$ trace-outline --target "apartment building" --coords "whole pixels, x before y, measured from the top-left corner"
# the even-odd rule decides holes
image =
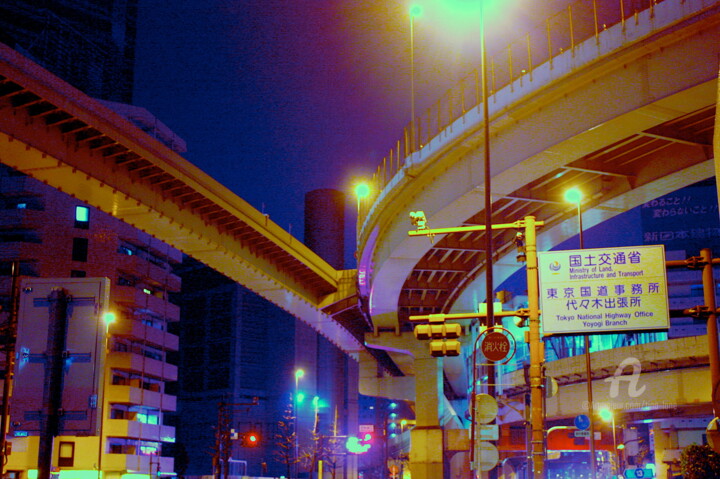
[[[180,279],[171,269],[182,260],[181,253],[158,240],[57,190],[4,166],[0,170],[0,282],[5,321],[10,301],[10,264],[18,260],[24,283],[20,293],[22,306],[18,320],[18,364],[15,390],[10,400],[11,410],[9,437],[13,447],[5,468],[11,478],[36,478],[44,454],[49,454],[50,477],[96,477],[100,468],[105,478],[119,478],[131,473],[137,478],[174,474],[174,462],[162,449],[175,441],[175,428],[166,424],[165,415],[176,410],[176,397],[168,389],[168,384],[177,380],[177,366],[168,363],[168,356],[178,350],[178,336],[168,333],[168,325],[179,320],[179,308],[168,301],[169,293],[180,291]],[[43,370],[47,370],[53,354],[49,343],[38,343],[37,337],[48,333],[48,314],[31,311],[22,298],[36,290],[43,299],[48,291],[66,290],[69,297],[65,343],[57,348],[63,362],[64,374],[54,409],[47,406],[48,389],[52,389]],[[103,306],[94,310],[95,324],[102,323],[104,312],[114,312],[115,320],[109,323],[97,350],[89,347],[97,341],[97,327],[73,327],[74,322],[83,321],[80,306],[84,293],[74,293],[77,284],[104,283],[107,290],[107,309]],[[97,388],[74,375],[81,370],[82,362],[92,363],[98,370]],[[47,424],[55,414],[58,427],[49,452],[41,453],[40,438],[48,436]],[[35,286],[41,278],[49,288],[44,294]],[[35,342],[24,351],[23,346],[34,337]]]

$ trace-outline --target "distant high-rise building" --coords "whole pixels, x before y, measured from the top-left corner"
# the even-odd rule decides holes
[[[328,456],[338,477],[353,477],[357,460],[347,455],[344,445],[347,435],[356,433],[358,410],[358,364],[312,328],[239,284],[186,256],[178,273],[182,277],[183,289],[177,300],[182,312],[179,324],[180,352],[176,449],[187,458],[187,468],[177,472],[192,477],[224,471],[231,475],[292,477],[312,467],[306,460],[294,465],[296,457],[306,457],[322,445],[323,455]],[[306,197],[306,244],[334,267],[342,268],[344,203],[342,193],[330,189],[311,192]],[[250,433],[258,434],[259,440],[256,447],[247,447],[248,443],[242,439]],[[298,441],[288,443],[296,430]]]
[[[355,426],[357,413],[357,378],[357,363],[307,325],[236,282],[186,256],[178,271],[183,281],[183,292],[176,297],[182,312],[179,324],[180,352],[176,449],[188,459],[186,468],[177,472],[189,476],[209,475],[218,469],[236,475],[279,477],[294,474],[295,449],[284,449],[293,432],[297,430],[297,452],[301,457],[320,444],[313,439],[313,431],[325,440],[325,448],[333,440],[338,450],[337,465],[339,470],[346,469],[344,441],[330,436],[347,436],[349,423]],[[242,440],[250,433],[258,434],[257,447],[247,447],[250,442]],[[296,370],[304,373],[296,378]]]
[[[0,40],[90,96],[102,99],[127,103],[132,101],[133,88],[138,0],[5,0],[0,3]]]
[[[182,310],[178,333],[181,339],[179,384],[178,433],[176,448],[188,455],[187,469],[178,472],[192,476],[211,475],[216,467],[222,469],[226,464],[231,475],[261,475],[263,460],[270,471],[283,472],[273,455],[277,425],[288,402],[293,371],[295,318],[232,280],[186,256],[178,272],[186,283],[178,300]],[[259,438],[257,448],[242,447],[239,440],[232,440],[231,428],[236,434],[255,433]]]
[[[318,189],[308,192],[305,196],[305,216],[304,243],[317,254],[336,269],[344,269],[344,257],[345,195],[340,191],[332,189]]]

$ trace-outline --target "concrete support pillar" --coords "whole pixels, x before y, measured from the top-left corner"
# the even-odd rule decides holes
[[[669,477],[668,472],[670,468],[670,463],[679,459],[678,433],[674,427],[666,428],[661,428],[661,423],[653,422],[654,449],[654,453],[656,469],[656,478]]]
[[[416,426],[411,432],[411,438],[410,467],[413,479],[438,479],[443,478],[443,431],[439,423],[442,412],[443,401],[441,399],[443,393],[442,358],[425,357],[416,358],[414,363],[416,376]]]

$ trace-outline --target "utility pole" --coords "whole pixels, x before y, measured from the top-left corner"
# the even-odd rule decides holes
[[[698,256],[693,256],[683,260],[668,260],[665,265],[669,268],[679,268],[683,267],[693,270],[701,270],[703,288],[704,304],[691,308],[682,311],[681,315],[687,315],[707,321],[707,330],[711,384],[711,401],[715,418],[720,418],[720,343],[718,339],[718,331],[717,316],[720,312],[716,306],[715,293],[715,283],[713,275],[713,265],[720,265],[720,258],[713,258],[711,248],[703,248]]]
[[[19,287],[20,265],[19,261],[13,261],[11,268],[12,279],[11,294],[10,317],[4,332],[5,342],[5,358],[6,364],[3,385],[3,390],[2,417],[0,421],[0,434],[2,435],[0,439],[0,478],[5,478],[5,467],[9,453],[9,444],[7,437],[9,422],[9,405],[12,394],[12,386],[14,377],[15,359],[15,351],[17,334],[19,299]]]
[[[536,226],[544,223],[535,221],[534,216],[527,216],[525,220],[525,242],[528,291],[530,369],[529,373],[531,397],[531,461],[533,465],[533,478],[540,479],[545,477],[544,464],[545,460],[544,399],[542,371],[544,363],[544,345],[540,337],[539,285],[536,234]]]
[[[229,467],[231,452],[232,440],[230,428],[232,420],[231,415],[233,407],[242,406],[253,406],[259,404],[259,398],[254,396],[252,402],[248,403],[227,403],[222,399],[218,404],[218,419],[215,437],[215,447],[213,453],[213,474],[215,479],[227,479],[229,476]]]

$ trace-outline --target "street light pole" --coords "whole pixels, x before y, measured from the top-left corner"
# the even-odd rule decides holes
[[[422,10],[419,5],[413,5],[410,10],[410,64],[411,70],[410,74],[411,110],[410,133],[409,138],[410,147],[408,153],[412,153],[416,147],[416,127],[415,123],[416,119],[415,110],[415,76],[414,53],[414,18],[420,14]]]
[[[615,459],[613,466],[613,472],[616,476],[620,470],[619,463],[619,451],[617,445],[616,429],[615,412],[609,409],[605,408],[599,411],[600,417],[605,421],[611,421],[612,432],[613,446],[614,451]]]
[[[615,418],[615,414],[616,413],[612,412],[612,426],[613,444],[614,452],[616,456],[615,465],[615,470],[616,476],[619,471],[619,453],[617,448],[616,427]]]
[[[486,0],[482,0],[480,6],[481,18],[480,22],[481,52],[481,80],[483,111],[484,165],[484,189],[486,241],[485,245],[486,253],[486,289],[487,315],[487,326],[490,327],[494,326],[494,318],[493,303],[494,299],[493,288],[493,268],[492,219],[491,181],[490,160],[490,141],[488,92],[487,69],[487,60],[485,26],[485,6]]]
[[[485,219],[486,281],[486,306],[487,314],[486,325],[489,329],[495,326],[494,309],[493,247],[492,240],[492,209],[491,186],[490,151],[489,107],[488,103],[487,59],[485,25],[486,0],[481,0],[480,5],[481,74],[481,81],[483,112],[484,170],[484,197]],[[488,387],[488,392],[491,396],[496,397],[495,381],[496,369],[494,365],[489,365],[487,371],[489,380]],[[497,472],[493,469],[490,474],[493,479],[497,477]]]
[[[107,363],[110,352],[109,347],[110,325],[116,321],[116,315],[111,312],[106,312],[102,315],[105,327],[104,333],[104,349],[102,357],[101,376],[100,380],[101,388],[97,407],[98,413],[99,428],[98,435],[98,479],[101,479],[104,475],[102,462],[105,453],[104,428],[107,413],[106,406],[106,390],[108,386],[108,377]]]
[[[596,479],[597,461],[595,451],[594,407],[593,398],[592,375],[589,333],[584,333],[584,350],[585,354],[587,394],[588,398],[588,415],[590,419],[590,423],[589,428],[590,432],[589,445],[590,456],[591,478]],[[574,188],[566,192],[566,199],[577,204],[577,214],[579,230],[579,249],[584,250],[582,214],[581,207],[582,194],[578,189]]]

